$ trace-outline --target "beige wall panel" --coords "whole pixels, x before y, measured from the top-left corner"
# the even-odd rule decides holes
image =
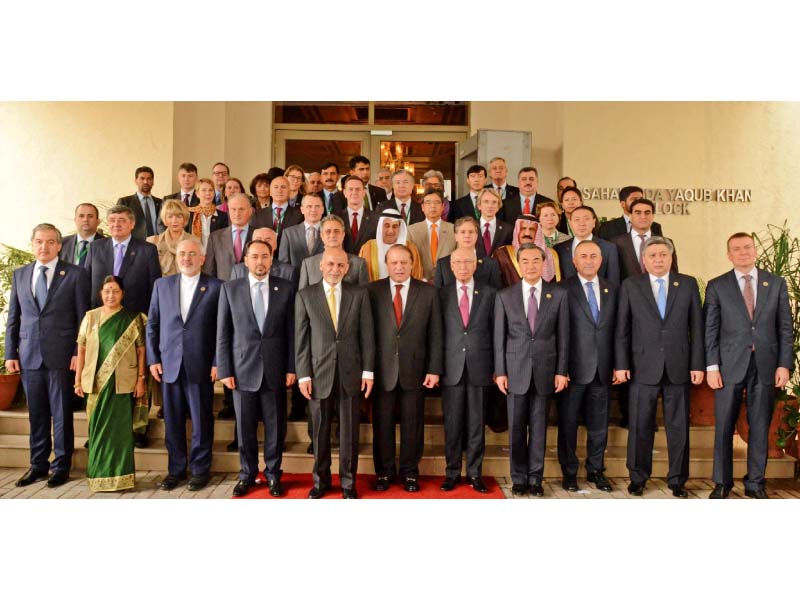
[[[110,205],[119,197],[135,192],[134,171],[137,166],[148,165],[156,172],[154,193],[159,196],[169,192],[173,152],[172,143],[173,119],[172,102],[1,102],[0,107],[0,195],[4,217],[0,225],[0,241],[11,245],[28,248],[31,228],[39,222],[52,222],[66,234],[75,230],[72,218],[74,207],[80,200]]]
[[[219,161],[225,162],[226,114],[224,102],[174,102],[174,142],[173,165],[171,177],[173,191],[178,190],[176,167],[183,162],[193,162],[198,168],[199,177],[211,177],[212,164]]]
[[[226,102],[225,107],[225,151],[226,163],[230,165],[232,175],[240,179],[247,189],[251,180],[256,174],[267,171],[271,165],[272,147],[272,102]]]

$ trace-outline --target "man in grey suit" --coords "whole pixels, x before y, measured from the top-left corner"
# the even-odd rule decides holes
[[[340,434],[339,470],[343,499],[358,498],[355,486],[359,447],[359,405],[361,391],[368,397],[372,389],[375,347],[372,317],[368,293],[365,288],[342,282],[348,269],[347,254],[340,248],[325,249],[320,267],[323,280],[299,291],[295,306],[295,333],[296,367],[300,392],[308,399],[313,426],[312,437],[314,448],[313,487],[307,496],[312,499],[321,499],[331,485],[331,453],[330,434],[333,411],[338,409]]]
[[[133,212],[135,219],[136,226],[132,234],[134,238],[144,241],[148,237],[162,233],[165,229],[164,223],[160,219],[162,199],[151,195],[152,188],[154,181],[154,174],[152,168],[145,166],[141,166],[135,170],[135,183],[137,187],[137,193],[119,198],[117,203],[129,207]]]
[[[395,460],[395,427],[393,421],[393,408],[397,400],[400,406],[400,444],[399,473],[407,492],[419,492],[419,465],[424,449],[424,388],[430,389],[438,384],[442,368],[442,321],[437,289],[410,277],[413,260],[412,254],[406,245],[394,244],[386,253],[385,260],[389,276],[368,285],[375,326],[377,356],[376,365],[376,379],[379,385],[373,408],[373,452],[378,491],[387,491],[396,473]]]
[[[80,324],[89,305],[90,284],[88,271],[58,259],[61,242],[60,232],[52,225],[44,223],[34,228],[31,240],[35,262],[17,269],[13,273],[5,335],[5,367],[9,373],[20,373],[27,400],[30,425],[30,469],[16,482],[16,486],[25,486],[48,477],[49,469],[53,471],[48,480],[47,487],[56,487],[66,482],[69,476],[74,443],[71,373],[75,368],[77,357],[76,341]],[[49,458],[54,445],[55,455],[52,464]]]
[[[345,224],[338,215],[329,215],[322,219],[320,226],[320,236],[326,250],[333,249],[340,249],[344,250],[343,245],[345,237]],[[300,270],[299,288],[302,289],[308,286],[313,285],[322,281],[322,272],[320,268],[322,257],[320,253],[303,260]],[[365,259],[346,252],[348,268],[343,280],[344,282],[357,285],[365,285],[369,280]]]
[[[98,231],[99,217],[99,209],[92,203],[80,203],[75,210],[74,220],[76,227],[76,233],[62,238],[62,243],[59,255],[61,260],[78,266],[85,267],[89,246],[94,240],[105,237],[102,232]]]
[[[279,260],[290,264],[299,269],[304,259],[323,252],[324,248],[320,235],[320,221],[324,213],[324,207],[322,199],[314,195],[308,195],[302,197],[300,210],[304,218],[302,223],[285,228],[279,244]]]
[[[630,381],[630,416],[627,455],[627,465],[631,480],[627,491],[632,495],[641,496],[652,471],[652,455],[655,432],[658,394],[663,396],[664,421],[669,457],[668,485],[675,497],[684,498],[688,496],[684,486],[689,474],[689,383],[700,385],[703,380],[705,363],[703,353],[703,319],[697,282],[693,277],[669,272],[674,250],[668,238],[650,237],[643,248],[646,273],[630,277],[622,283],[616,324],[615,379],[620,382]]]
[[[507,394],[512,492],[517,498],[528,493],[541,498],[544,494],[542,483],[545,455],[548,404],[550,396],[565,389],[568,383],[569,312],[566,291],[554,283],[546,282],[541,277],[545,259],[545,251],[532,243],[523,243],[516,254],[522,277],[521,281],[497,293],[494,310],[494,365],[497,385],[501,393]]]
[[[282,496],[280,478],[285,426],[286,388],[295,383],[294,326],[294,288],[291,282],[269,275],[273,250],[268,243],[252,240],[245,248],[245,259],[249,272],[248,277],[229,281],[223,284],[220,294],[217,322],[216,360],[218,377],[225,387],[232,390],[240,440],[239,453],[241,466],[239,481],[233,491],[234,496],[244,496],[254,484],[258,471],[258,451],[257,430],[259,407],[264,423],[264,458],[266,466],[264,473],[272,496]]]
[[[744,478],[745,496],[758,499],[769,498],[764,490],[769,428],[774,408],[775,388],[784,388],[788,382],[794,362],[792,318],[785,279],[756,267],[756,249],[752,235],[745,233],[736,233],[727,240],[728,257],[734,269],[708,282],[705,301],[705,349],[708,384],[715,392],[715,437],[713,477],[716,485],[709,498],[726,499],[733,485],[732,438],[741,403],[746,402],[749,433],[747,456],[747,473]]]
[[[442,403],[445,433],[446,476],[440,487],[444,491],[452,491],[460,481],[463,447],[467,452],[467,483],[480,493],[488,493],[487,488],[481,477],[485,446],[484,433],[484,413],[487,391],[493,383],[493,325],[495,289],[474,279],[478,258],[471,248],[458,248],[449,256],[455,281],[438,289],[443,316],[444,342],[444,374],[442,378]]]
[[[246,195],[237,193],[228,198],[228,213],[231,225],[210,233],[206,250],[206,261],[203,268],[204,273],[227,282],[231,277],[231,270],[234,265],[241,262],[244,257],[244,246],[251,240],[253,227],[249,224],[253,209]]]
[[[578,491],[577,474],[579,464],[576,454],[579,415],[584,415],[587,432],[587,456],[586,463],[587,479],[602,491],[612,492],[611,484],[603,474],[608,431],[609,388],[612,382],[614,338],[619,286],[597,275],[603,258],[600,247],[595,241],[586,240],[579,243],[575,250],[573,260],[577,275],[561,282],[562,287],[567,290],[570,318],[569,387],[558,401],[558,455],[563,477],[562,486],[567,491]]]

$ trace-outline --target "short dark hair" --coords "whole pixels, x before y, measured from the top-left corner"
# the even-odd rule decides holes
[[[362,181],[359,177],[352,175],[346,175],[343,180],[342,186],[343,190],[345,186],[349,181],[357,181],[363,186],[364,186],[363,179]]]
[[[268,187],[270,183],[270,179],[267,173],[260,173],[252,178],[249,186],[249,190],[252,196],[256,197],[256,185],[261,182],[266,183]]]
[[[592,207],[586,205],[582,205],[575,208],[572,213],[573,217],[577,211],[581,210],[590,212],[595,220],[597,220],[597,216],[596,213]]]
[[[108,275],[103,279],[100,287],[97,293],[98,298],[102,302],[102,291],[105,285],[109,283],[116,283],[124,295],[125,288],[122,280],[120,277],[113,275]]]
[[[195,164],[188,162],[184,162],[179,165],[178,170],[184,170],[190,173],[196,173],[199,171],[198,170]]]
[[[245,256],[249,251],[250,247],[256,244],[262,244],[268,248],[270,255],[273,255],[273,250],[269,243],[265,241],[256,239],[252,239],[246,243],[244,251]]]
[[[562,191],[562,202],[563,200],[563,196],[569,192],[573,192],[577,194],[583,204],[583,197],[582,193],[578,187],[574,186],[569,186]]]
[[[354,169],[358,163],[362,163],[370,165],[370,160],[366,157],[362,155],[358,155],[351,158],[349,162],[349,168]]]
[[[538,171],[535,167],[531,166],[527,166],[522,168],[518,171],[518,178],[522,173],[529,172],[533,172],[537,177],[538,179]]]
[[[339,168],[338,166],[335,162],[329,161],[325,163],[320,167],[320,172],[327,169],[332,167],[336,169],[337,175],[339,172]]]
[[[517,261],[519,261],[521,254],[524,250],[530,250],[534,249],[539,251],[543,262],[546,260],[546,254],[544,249],[537,245],[533,243],[528,242],[520,245],[516,253]]]
[[[388,255],[391,250],[396,249],[401,249],[405,251],[408,255],[413,264],[414,257],[412,252],[409,247],[403,244],[398,244],[396,243],[389,248],[386,253],[384,257],[384,262],[388,261]]]
[[[729,245],[732,240],[742,238],[748,238],[754,242],[754,239],[752,234],[744,232],[738,232],[733,234],[727,239],[726,244],[726,248],[729,248]]]
[[[437,196],[442,204],[444,204],[444,197],[443,193],[439,190],[435,188],[431,187],[426,187],[422,196],[423,200],[427,195],[433,195]]]
[[[314,199],[319,200],[322,204],[323,210],[324,208],[324,200],[320,195],[316,194],[306,194],[301,197],[300,201],[300,205],[301,207],[305,205],[307,197],[309,199]]]
[[[223,162],[217,162],[212,165],[212,171],[213,171],[215,167],[220,165],[225,167],[226,170],[228,175],[230,175],[230,169],[228,165]]]
[[[459,218],[455,221],[454,226],[454,231],[459,229],[462,225],[467,224],[472,225],[475,229],[478,234],[480,230],[479,223],[473,216],[466,215]]]
[[[655,204],[649,199],[645,198],[641,198],[633,201],[630,207],[631,212],[635,206],[640,204],[644,204],[648,206],[652,209],[653,213],[655,213]]]
[[[75,209],[75,214],[77,214],[78,210],[81,206],[89,206],[93,208],[96,214],[97,218],[99,218],[99,210],[97,206],[91,203],[87,202],[82,202],[77,205]]]
[[[35,235],[38,231],[55,231],[56,235],[56,239],[57,243],[62,244],[62,236],[60,230],[53,225],[49,223],[41,223],[34,227],[33,231],[32,229],[31,241],[34,239]]]
[[[573,187],[577,187],[577,183],[575,179],[572,177],[568,176],[564,176],[559,179],[557,183],[557,188],[562,181],[569,180],[573,182]]]
[[[279,167],[271,167],[266,173],[269,179],[270,184],[272,180],[280,176],[284,176],[285,170]]]
[[[117,214],[124,214],[135,223],[136,219],[135,214],[129,206],[120,204],[116,204],[107,210],[107,219],[110,215]]]
[[[643,189],[637,186],[627,186],[620,189],[619,196],[619,201],[627,201],[627,199],[632,193],[637,192],[644,194]]]
[[[484,176],[487,174],[486,168],[481,165],[477,164],[470,166],[467,172],[467,176],[468,176],[475,173],[479,173],[483,172]]]
[[[142,173],[148,173],[153,177],[154,177],[154,173],[152,169],[150,167],[146,166],[139,166],[135,171],[135,178],[138,178],[139,174]]]

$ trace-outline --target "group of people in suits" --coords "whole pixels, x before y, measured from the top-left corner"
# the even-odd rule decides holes
[[[369,160],[354,156],[340,192],[338,166],[327,162],[319,171],[320,191],[310,192],[296,181],[300,166],[257,175],[251,186],[255,201],[231,181],[228,166],[217,162],[212,171],[215,209],[192,213],[206,224],[207,241],[188,235],[175,248],[177,274],[161,277],[157,247],[143,240],[164,231],[160,199],[152,197],[153,173],[147,166],[135,170],[136,192],[108,210],[108,238],[98,231],[99,212],[91,203],[76,207],[77,234],[63,238],[51,224],[36,226],[32,239],[36,262],[15,272],[6,337],[6,367],[22,373],[31,418],[31,468],[17,483],[24,486],[50,474],[48,485],[61,485],[69,475],[73,447],[71,373],[78,325],[109,274],[125,282],[124,308],[147,315],[146,354],[150,377],[161,387],[170,470],[159,486],[169,491],[187,479],[191,491],[208,484],[214,435],[213,386],[219,380],[227,393],[223,412],[235,417],[241,468],[234,496],[244,496],[259,480],[257,422],[264,421],[264,478],[273,497],[283,495],[281,463],[288,419],[308,416],[314,457],[312,499],[331,491],[331,427],[338,415],[341,496],[356,499],[360,426],[371,414],[376,490],[385,491],[398,480],[407,492],[419,491],[419,466],[424,450],[425,394],[440,386],[444,419],[446,468],[441,490],[450,491],[460,484],[465,449],[467,484],[480,493],[488,491],[482,475],[487,401],[506,395],[512,494],[542,496],[548,409],[554,398],[558,409],[558,454],[565,490],[578,490],[577,428],[582,417],[587,429],[586,478],[602,491],[613,489],[603,473],[612,385],[628,388],[620,404],[627,407],[629,494],[641,495],[651,474],[657,400],[662,396],[669,455],[668,483],[675,497],[686,497],[689,459],[688,392],[705,377],[716,391],[715,498],[726,498],[732,486],[732,434],[740,403],[746,401],[751,430],[746,495],[763,499],[767,431],[776,387],[786,386],[793,366],[791,318],[785,281],[755,267],[756,249],[750,234],[734,233],[726,248],[734,269],[709,283],[704,308],[694,278],[678,273],[674,244],[654,221],[655,206],[634,185],[620,190],[621,217],[600,225],[573,178],[561,178],[556,201],[538,194],[538,174],[534,166],[520,169],[517,186],[509,185],[503,158],[468,169],[469,193],[451,203],[443,196],[441,175],[415,200],[413,175],[401,169],[390,176],[391,192],[369,184]],[[173,198],[191,208],[211,204],[211,189],[195,194],[196,166],[184,162],[179,169],[180,190]],[[539,221],[548,210],[557,213],[569,205],[567,224]],[[211,213],[224,207],[228,225],[209,230]],[[186,417],[192,418],[192,440],[186,445]],[[51,419],[56,458],[49,463]],[[145,431],[136,431],[137,446],[146,444]],[[396,454],[395,421],[399,422],[399,458]],[[286,407],[289,388],[293,389],[292,411]]]

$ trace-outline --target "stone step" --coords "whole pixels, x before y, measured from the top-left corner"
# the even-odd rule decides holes
[[[0,412],[0,434],[28,435],[30,430],[27,412],[22,408]],[[695,426],[690,428],[690,448],[714,448],[714,426]],[[442,416],[427,415],[425,427],[425,444],[444,445],[444,434]],[[298,442],[308,444],[310,440],[308,435],[306,422],[295,421],[287,423],[287,442]],[[234,420],[216,420],[215,421],[215,440],[228,442],[233,439]],[[608,431],[608,446],[626,446],[628,430],[611,424]],[[75,435],[79,437],[88,437],[88,423],[85,411],[75,412],[73,420]],[[165,439],[164,420],[151,417],[148,432],[149,438],[153,440]],[[508,432],[497,433],[486,427],[485,432],[486,445],[508,445]],[[372,424],[361,424],[360,429],[360,439],[362,443],[371,443],[373,433]],[[655,448],[666,448],[666,435],[663,427],[659,427],[654,444]],[[557,443],[557,427],[549,426],[547,444],[554,447]],[[580,426],[578,436],[578,446],[586,446],[586,429]],[[734,447],[746,448],[746,444],[737,436],[734,436]],[[187,436],[191,434],[191,422],[187,421]],[[259,436],[263,438],[263,425],[259,424]],[[399,424],[395,432],[399,438]],[[157,414],[153,409],[151,416]]]
[[[29,464],[28,436],[24,435],[0,434],[0,466],[24,468]],[[137,449],[135,455],[137,470],[167,471],[167,454],[163,440],[153,440],[152,445],[145,449]],[[311,471],[314,457],[305,452],[307,444],[300,442],[286,443],[282,467],[285,472],[296,473],[307,473]],[[498,446],[487,446],[482,472],[487,475],[509,477],[509,460],[507,447]],[[426,444],[420,466],[420,474],[443,476],[445,468],[444,446]],[[692,449],[690,460],[690,478],[712,478],[713,449],[707,448]],[[217,441],[214,445],[212,471],[232,473],[239,471],[239,458],[237,452],[227,452],[225,441]],[[625,447],[608,447],[606,454],[606,476],[627,478]],[[768,460],[766,477],[772,479],[786,479],[795,477],[795,460],[790,457]],[[653,477],[666,477],[668,469],[667,451],[655,449],[653,457]],[[555,446],[547,449],[544,477],[561,477]],[[363,444],[360,452],[359,473],[374,474],[371,444]],[[82,447],[86,437],[76,437],[73,464],[76,469],[86,469],[87,450]],[[746,450],[738,448],[734,450],[734,477],[738,479],[744,476],[746,469]],[[332,472],[338,472],[338,453],[334,452],[333,457]],[[578,454],[582,461],[585,456],[584,450],[579,448]],[[585,473],[581,470],[578,477],[584,477]]]

